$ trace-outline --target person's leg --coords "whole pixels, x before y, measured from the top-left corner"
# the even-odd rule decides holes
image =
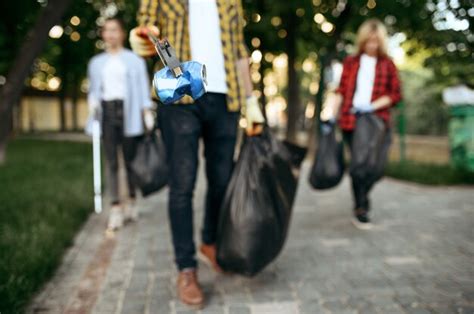
[[[196,105],[182,105],[162,106],[159,111],[158,115],[164,143],[167,151],[167,156],[169,171],[169,202],[168,206],[172,236],[177,267],[181,271],[191,268],[196,268],[197,264],[195,258],[195,246],[193,238],[193,214],[192,201],[198,165],[198,152],[199,140],[201,132],[201,122],[196,110]]]
[[[103,108],[102,129],[102,140],[106,162],[106,183],[108,187],[112,205],[115,205],[120,203],[118,192],[118,150],[120,131],[116,126],[115,115],[115,111],[113,107],[110,103],[103,103],[102,110]]]
[[[343,131],[343,141],[349,149],[351,152],[352,147],[352,143],[353,131]]]
[[[364,205],[364,191],[363,182],[356,176],[351,175],[351,182],[352,192],[354,203],[354,210],[361,209]],[[353,131],[344,131],[343,134],[343,139],[348,148],[352,156],[353,146]]]
[[[136,205],[136,186],[133,180],[133,176],[132,171],[131,164],[135,156],[136,152],[137,145],[144,136],[137,136],[133,137],[124,137],[122,143],[122,147],[123,155],[126,171],[128,190],[129,201],[123,206],[124,220],[127,221],[134,221],[138,220],[138,209]]]
[[[380,180],[383,176],[386,163],[387,163],[389,150],[391,142],[391,134],[390,130],[387,130],[384,136],[382,144],[379,148],[380,152],[372,152],[373,154],[377,154],[377,158],[378,158],[376,167],[374,169],[370,169],[369,176],[358,181],[362,181],[358,185],[360,189],[360,208],[361,208],[368,212],[371,208],[369,194],[376,182]]]
[[[115,230],[119,228],[123,225],[123,214],[119,196],[118,181],[118,147],[120,144],[122,136],[122,129],[117,122],[116,104],[113,102],[105,102],[102,104],[103,114],[102,133],[104,149],[106,158],[107,182],[109,188],[112,205],[108,220],[108,230]]]
[[[227,109],[226,96],[223,94],[208,94],[198,105],[203,107],[204,117],[203,139],[205,147],[206,169],[206,173],[208,186],[205,203],[205,211],[202,232],[202,239],[203,243],[208,245],[215,244],[219,213],[224,196],[232,173],[234,161],[233,159],[237,133],[237,128],[239,113],[235,112],[229,112]]]
[[[369,189],[368,188],[367,184],[364,180],[359,178],[353,177],[352,180],[352,187],[355,203],[355,210],[368,212],[370,210],[368,194]]]
[[[351,171],[352,191],[354,202],[353,214],[354,216],[351,221],[357,228],[362,229],[370,229],[371,227],[370,220],[368,214],[368,209],[369,207],[366,189],[366,185],[364,179],[359,176],[357,172]],[[354,149],[358,149],[354,145],[353,140],[354,132],[343,132],[343,138],[351,153],[351,164],[352,162],[352,157]]]
[[[128,191],[130,199],[135,199],[136,195],[136,186],[133,180],[133,176],[132,171],[131,164],[135,156],[136,152],[137,145],[144,136],[136,136],[132,137],[124,137],[122,143],[122,148],[124,161],[126,170],[127,180]]]
[[[392,130],[388,129],[387,130],[384,136],[382,144],[378,153],[378,160],[376,168],[374,169],[374,173],[367,187],[368,191],[370,191],[374,184],[378,181],[383,177],[385,168],[388,160],[388,156],[392,138],[391,131]]]

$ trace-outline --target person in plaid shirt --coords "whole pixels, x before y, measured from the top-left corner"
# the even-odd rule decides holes
[[[204,294],[198,281],[196,251],[194,240],[193,211],[193,194],[198,170],[200,138],[204,146],[204,155],[208,185],[205,204],[205,212],[198,257],[218,272],[222,271],[216,260],[216,242],[219,211],[232,173],[234,162],[233,158],[240,112],[246,121],[246,133],[250,136],[262,133],[264,118],[256,97],[252,93],[252,85],[249,69],[249,58],[244,39],[243,28],[245,24],[241,0],[141,0],[137,16],[139,25],[130,32],[130,41],[133,51],[144,57],[156,54],[153,43],[148,40],[146,34],[151,33],[160,38],[167,38],[176,51],[178,59],[185,61],[193,60],[206,65],[207,77],[207,93],[194,102],[184,99],[177,104],[159,106],[158,119],[167,152],[170,172],[168,209],[176,264],[179,272],[177,282],[177,294],[181,301],[195,309],[203,308],[205,302]]]
[[[342,130],[345,141],[351,146],[357,119],[362,113],[372,113],[384,121],[387,130],[381,150],[382,154],[380,158],[384,158],[383,163],[387,158],[388,148],[391,142],[390,133],[390,108],[398,103],[401,99],[401,92],[400,83],[396,67],[387,54],[387,31],[384,25],[377,19],[371,19],[366,21],[359,27],[357,39],[357,54],[347,57],[343,64],[343,70],[339,87],[333,97],[328,97],[321,114],[321,121],[335,120],[339,113],[339,125]],[[360,229],[369,229],[371,225],[368,213],[370,208],[368,194],[375,182],[368,182],[352,174],[352,186],[355,204],[353,224]]]

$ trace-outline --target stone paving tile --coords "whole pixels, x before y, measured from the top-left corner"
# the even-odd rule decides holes
[[[276,302],[274,303],[259,303],[250,305],[250,310],[251,314],[293,314],[298,313],[298,304],[295,302]]]
[[[329,313],[329,311],[322,306],[318,300],[305,300],[299,302],[299,312],[303,314],[311,314],[315,313],[316,314],[325,313]]]
[[[198,311],[191,310],[177,300],[175,291],[176,271],[174,267],[170,233],[167,217],[167,190],[139,202],[141,217],[137,224],[128,225],[117,234],[117,243],[107,275],[94,309],[94,313],[194,313],[259,314],[270,313],[301,314],[328,313],[474,313],[474,270],[472,264],[474,249],[473,237],[474,213],[473,188],[430,188],[387,179],[376,186],[373,196],[375,229],[365,232],[355,229],[349,222],[352,204],[348,177],[337,188],[329,191],[313,191],[306,182],[309,164],[305,164],[296,201],[289,235],[284,249],[275,262],[253,278],[215,274],[207,267],[200,264],[199,277],[208,300],[205,309]],[[75,283],[67,269],[62,266],[35,304],[38,308],[46,304],[62,304],[57,298],[67,298]],[[196,243],[199,244],[199,234],[203,213],[205,182],[201,172],[194,199],[195,211]],[[94,248],[75,252],[76,260],[81,256],[82,264],[68,262],[80,276],[94,253]],[[69,287],[64,294],[50,292],[57,286]]]
[[[235,306],[229,306],[229,314],[251,314],[251,311],[249,307],[245,306],[242,306],[239,305]]]

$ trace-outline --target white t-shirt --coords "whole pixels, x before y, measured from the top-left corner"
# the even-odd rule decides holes
[[[191,52],[192,60],[202,63],[206,66],[207,76],[207,91],[210,92],[227,94],[228,89],[226,79],[226,75],[224,63],[224,58],[222,46],[219,15],[216,0],[189,0],[189,25]]]
[[[353,99],[353,107],[363,109],[372,102],[372,93],[374,84],[377,58],[362,54],[360,58],[360,65],[357,76],[357,83],[355,93]]]
[[[106,101],[115,100],[124,100],[126,96],[126,74],[127,70],[125,65],[120,57],[120,54],[116,53],[117,54],[110,54],[103,68],[102,75],[102,99]]]

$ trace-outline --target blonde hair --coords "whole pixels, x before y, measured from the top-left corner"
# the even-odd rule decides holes
[[[388,37],[387,30],[384,24],[380,20],[376,19],[370,19],[362,23],[358,30],[357,35],[356,43],[357,49],[357,53],[360,54],[364,53],[365,46],[371,35],[375,34],[379,41],[379,47],[378,56],[388,56],[388,50],[387,43]]]

